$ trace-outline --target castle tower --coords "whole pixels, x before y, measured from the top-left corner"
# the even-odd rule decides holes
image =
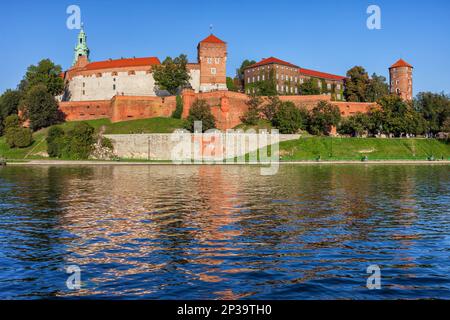
[[[401,59],[394,64],[389,68],[390,76],[390,90],[391,94],[396,94],[400,96],[403,100],[407,101],[411,101],[413,98],[413,80],[412,78],[413,66]]]
[[[200,92],[206,92],[218,90],[227,90],[226,81],[226,71],[227,49],[227,44],[212,34],[200,42],[198,46],[198,61],[200,65]]]
[[[74,66],[78,63],[88,63],[89,61],[89,55],[90,51],[87,45],[87,37],[84,31],[84,28],[82,27],[78,36],[78,39],[77,44],[74,50],[74,57],[73,66]]]

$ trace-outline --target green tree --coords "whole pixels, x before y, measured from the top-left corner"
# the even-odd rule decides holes
[[[389,87],[387,83],[386,82],[386,78],[382,76],[378,76],[375,72],[369,80],[366,89],[366,98],[368,102],[375,102],[379,100],[381,98],[387,95],[389,95]]]
[[[182,117],[183,109],[183,101],[181,96],[179,95],[177,95],[176,98],[176,108],[173,112],[172,114],[172,118],[179,119],[183,118]]]
[[[4,121],[4,126],[5,138],[6,142],[10,148],[22,148],[30,146],[33,142],[32,137],[32,133],[30,129],[21,127],[20,123],[19,118],[16,114],[14,114],[7,117]]]
[[[230,91],[237,92],[238,90],[238,88],[236,87],[234,79],[230,77],[227,77],[226,80],[227,89]]]
[[[429,92],[422,92],[417,95],[415,102],[415,107],[418,112],[422,115],[426,122],[426,132],[435,134],[441,131],[445,132],[444,127],[444,123],[450,116],[450,97],[442,93],[438,94]]]
[[[404,134],[421,134],[425,129],[425,121],[421,115],[414,109],[412,105],[404,101],[398,95],[391,95],[381,98],[378,103],[382,106],[383,132],[397,136]]]
[[[252,96],[246,103],[248,107],[247,111],[244,114],[241,118],[241,120],[244,124],[251,125],[256,125],[261,118],[261,108],[262,102],[263,102],[261,98],[257,96]]]
[[[356,113],[356,114],[346,118],[342,119],[341,123],[339,124],[338,131],[341,134],[346,134],[358,137],[369,131],[369,120],[367,114],[360,113]]]
[[[299,87],[299,91],[300,95],[319,95],[321,92],[320,88],[318,86],[317,80],[310,78],[303,82]]]
[[[301,110],[296,107],[294,103],[290,101],[286,101],[281,103],[274,117],[273,121],[273,125],[279,129],[280,134],[292,134],[297,133],[300,129],[304,129],[307,119],[306,112]]]
[[[48,134],[46,139],[47,145],[47,152],[50,157],[59,158],[62,156],[62,150],[64,146],[65,140],[64,141],[65,134],[64,130],[61,128],[57,126],[53,126],[49,129]]]
[[[35,86],[40,85],[45,85],[48,91],[52,96],[56,96],[62,94],[64,89],[64,81],[60,76],[62,71],[61,66],[55,65],[52,61],[48,59],[44,59],[39,62],[36,66],[32,65],[28,67],[26,74],[24,78],[18,88],[25,93]]]
[[[278,95],[278,93],[276,87],[275,73],[273,69],[271,69],[269,73],[264,74],[265,78],[265,80],[257,81],[254,85],[255,90],[255,94],[259,96],[274,96]],[[261,77],[262,79],[262,75],[261,73]]]
[[[263,105],[261,109],[261,111],[267,120],[273,123],[275,117],[282,103],[278,96],[272,96],[268,98],[268,102]]]
[[[339,108],[325,101],[320,101],[311,111],[309,117],[309,130],[312,134],[319,135],[328,135],[331,131],[332,127],[338,125],[341,119],[341,116]]]
[[[8,116],[7,116],[3,122],[5,131],[6,130],[10,129],[8,128],[18,127],[20,126],[20,122],[19,118],[17,114],[13,114]]]
[[[19,113],[18,112],[18,110],[21,98],[21,93],[17,90],[6,90],[0,97],[0,117],[4,119],[10,115]]]
[[[75,125],[74,128],[67,133],[62,144],[61,151],[62,157],[77,160],[88,159],[90,155],[93,150],[95,141],[94,134],[94,128],[85,122],[80,122]]]
[[[189,85],[190,76],[186,67],[187,63],[187,55],[181,54],[180,56],[173,59],[171,57],[167,57],[162,64],[153,67],[153,75],[155,82],[156,86],[161,90],[166,90],[173,95],[177,94],[179,90]]]
[[[204,132],[208,130],[216,127],[216,121],[214,117],[211,112],[211,108],[210,107],[205,100],[197,99],[192,105],[189,111],[189,114],[186,120],[185,124],[185,128],[190,131],[194,133],[194,125],[196,121],[202,121],[202,131]]]
[[[60,120],[60,114],[57,103],[55,99],[51,93],[49,93],[46,86],[42,84],[40,84],[31,88],[27,93],[24,99],[24,114],[30,121],[30,127],[33,131],[50,126],[59,122]]]
[[[347,72],[347,78],[344,93],[345,99],[350,102],[367,102],[367,87],[369,83],[369,77],[367,73],[363,67],[359,66],[355,66]]]

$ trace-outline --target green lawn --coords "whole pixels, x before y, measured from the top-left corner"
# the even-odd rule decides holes
[[[117,123],[113,123],[108,119],[102,119],[85,121],[96,129],[97,133],[103,125],[105,128],[105,134],[120,134],[143,133],[172,133],[175,129],[183,127],[183,120],[170,118],[153,118],[149,119],[135,120]],[[0,157],[8,159],[36,159],[43,158],[46,152],[47,148],[45,139],[47,135],[48,128],[33,133],[33,143],[30,147],[18,149],[10,149],[6,143],[4,137],[0,137]],[[60,125],[64,130],[69,130],[74,127],[77,122],[66,122]]]
[[[365,155],[370,160],[426,160],[429,156],[433,156],[437,159],[441,159],[442,157],[446,160],[450,159],[450,144],[436,140],[426,139],[388,139],[366,138],[340,138],[318,137],[308,137],[280,143],[280,155],[282,160],[287,161],[296,161],[315,160],[320,156],[321,160],[325,161],[340,160],[361,160]]]

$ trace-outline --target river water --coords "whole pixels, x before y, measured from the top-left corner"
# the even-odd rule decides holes
[[[0,168],[0,299],[75,298],[219,299],[337,299],[450,298],[450,165],[320,165],[283,165],[275,176],[261,176],[259,168],[252,166],[40,166],[33,167],[11,166]],[[377,276],[366,272],[369,266],[380,269],[380,289],[368,290],[367,285],[368,276]],[[76,275],[65,272],[69,265],[80,269],[81,289],[68,286]]]

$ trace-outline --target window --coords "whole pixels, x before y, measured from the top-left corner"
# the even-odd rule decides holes
[[[135,71],[134,70],[130,70],[128,73],[128,75],[135,75]]]
[[[276,79],[279,79],[279,75],[277,73],[276,75]]]
[[[207,58],[207,62],[208,64],[212,64],[212,58]]]
[[[118,75],[117,72],[112,72],[111,76],[112,75],[113,76],[117,76]]]
[[[211,68],[211,74],[216,75],[217,71],[216,72],[216,68]]]
[[[298,94],[298,89],[299,88],[295,87],[295,94]]]
[[[329,82],[327,85],[327,89],[330,90],[331,90],[331,85]]]
[[[262,79],[264,82],[265,79],[265,75],[262,75]]]
[[[279,91],[279,85],[277,83],[276,88],[276,90]]]
[[[252,82],[255,82],[255,77],[253,76],[252,78]]]
[[[338,100],[341,100],[341,95],[339,92],[336,96]]]
[[[113,84],[113,89],[115,92],[116,88],[116,84]]]
[[[298,78],[296,76],[295,78],[295,82],[297,83],[298,82]]]
[[[247,83],[251,83],[251,78],[249,76],[247,79]]]
[[[220,58],[215,58],[215,64],[220,64]]]
[[[301,85],[302,84],[304,83],[304,79],[302,77],[300,80]]]
[[[336,87],[338,91],[339,90],[341,89],[341,85],[339,84],[338,83]]]
[[[260,81],[260,76],[258,75],[257,77],[257,81]]]
[[[84,81],[82,85],[83,87],[84,89],[85,87],[85,83]]]
[[[284,75],[281,75],[281,80],[284,80]]]
[[[82,95],[85,95],[85,90],[83,90],[82,93]]]

